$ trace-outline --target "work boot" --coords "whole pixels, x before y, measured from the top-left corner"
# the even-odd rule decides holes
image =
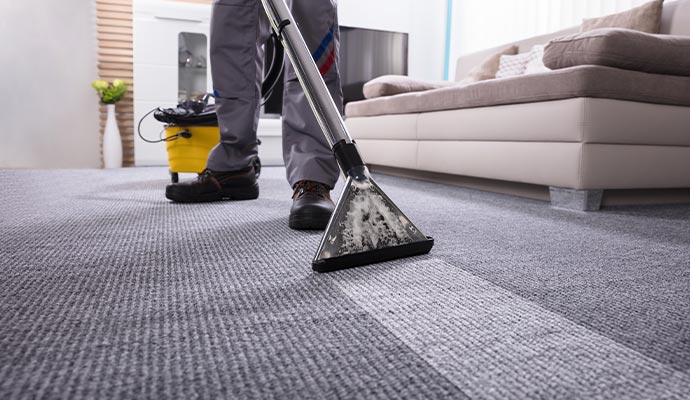
[[[290,211],[289,220],[289,227],[298,230],[321,230],[325,229],[334,210],[335,206],[330,197],[330,189],[327,185],[313,181],[303,180],[294,185],[293,204]]]
[[[259,189],[254,168],[251,166],[241,170],[230,172],[222,172],[206,169],[198,176],[197,180],[193,181],[169,184],[166,188],[166,197],[175,202],[185,203],[206,202],[225,200],[247,200],[256,199],[259,194]]]

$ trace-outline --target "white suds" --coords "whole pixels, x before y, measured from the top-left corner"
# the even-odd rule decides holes
[[[409,223],[405,218],[399,216],[388,207],[385,200],[373,187],[368,181],[352,183],[355,195],[347,210],[345,219],[342,224],[342,239],[339,251],[340,255],[350,254],[365,251],[398,245],[409,242],[411,238],[406,228]]]

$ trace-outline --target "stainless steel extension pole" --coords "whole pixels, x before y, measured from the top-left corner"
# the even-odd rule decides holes
[[[326,86],[307,46],[284,0],[261,0],[274,30],[281,38],[286,52],[294,68],[300,82],[305,88],[304,92],[324,133],[332,147],[337,143],[344,140],[348,143],[353,142],[346,129],[344,122]]]

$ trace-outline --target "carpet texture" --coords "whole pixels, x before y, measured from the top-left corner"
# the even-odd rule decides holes
[[[690,206],[624,207],[589,214],[552,209],[545,203],[384,176],[376,177],[379,184],[424,232],[438,242],[430,255],[328,274],[314,274],[309,267],[321,234],[291,231],[286,225],[291,193],[281,168],[265,168],[260,180],[261,194],[258,201],[179,205],[168,202],[163,195],[168,173],[161,167],[117,170],[45,171],[0,171],[0,399],[156,398],[319,399],[329,398],[482,399],[690,399]]]

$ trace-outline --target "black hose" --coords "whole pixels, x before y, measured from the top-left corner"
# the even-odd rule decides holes
[[[192,135],[186,130],[181,131],[177,134],[169,137],[164,137],[164,133],[166,130],[165,126],[159,133],[159,139],[155,140],[147,139],[141,132],[141,126],[143,121],[150,115],[161,108],[154,108],[145,114],[139,121],[137,127],[137,132],[140,138],[144,141],[148,143],[154,143],[167,142],[171,141],[176,140],[180,137],[188,138]]]
[[[263,81],[261,93],[262,93],[262,106],[266,103],[271,96],[282,75],[284,67],[284,49],[278,36],[274,32],[270,38],[270,42],[266,43],[272,43],[272,58],[270,67]]]

